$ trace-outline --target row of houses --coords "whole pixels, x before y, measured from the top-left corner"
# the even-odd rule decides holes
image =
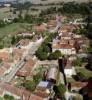
[[[76,26],[71,26],[71,24],[69,28],[69,25],[67,25],[64,26],[58,31],[58,33],[57,37],[53,40],[52,47],[53,52],[57,50],[60,50],[62,54],[67,55],[75,55],[79,52],[83,52],[83,48],[82,48],[85,43],[86,40],[87,42],[87,39],[80,35],[77,35],[73,33],[72,32],[75,27]],[[67,27],[68,26],[69,30],[68,31]]]

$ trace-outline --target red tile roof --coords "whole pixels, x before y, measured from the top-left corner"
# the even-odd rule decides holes
[[[9,53],[7,52],[0,52],[0,59],[2,59],[4,61],[8,61],[10,57]]]
[[[39,96],[38,96],[35,94],[31,94],[30,99],[28,100],[43,100],[43,98]]]
[[[71,83],[71,87],[84,88],[86,85],[87,87],[88,82],[73,82],[75,83]]]
[[[2,67],[0,69],[0,76],[1,76],[5,73],[6,69]]]
[[[27,46],[29,44],[30,40],[28,39],[23,39],[19,41],[20,45],[23,46]]]
[[[70,49],[74,48],[74,46],[67,44],[57,44],[52,46],[54,47],[52,48],[63,49]]]
[[[10,93],[15,95],[21,97],[21,100],[22,100],[23,96],[25,99],[23,100],[29,100],[30,95],[31,93],[30,92],[25,90],[25,89],[18,88],[13,86],[9,84],[0,82],[0,88],[2,91],[6,91],[10,92]]]
[[[30,58],[26,63],[16,74],[18,76],[24,76],[22,77],[27,76],[29,76],[33,73],[31,73],[33,66],[34,68],[35,62],[36,61],[34,61]]]
[[[14,60],[22,59],[21,58],[22,56],[25,50],[26,49],[22,49],[14,48],[13,50],[13,54]]]
[[[37,25],[39,26],[34,26],[33,29],[37,32],[41,32],[46,31],[46,27],[43,25]]]

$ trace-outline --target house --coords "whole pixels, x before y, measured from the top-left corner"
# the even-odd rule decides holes
[[[16,74],[16,76],[21,77],[26,77],[26,78],[32,75],[32,69],[33,69],[35,65],[35,61],[33,60],[31,59],[33,58],[29,58],[23,67],[19,70],[18,71]]]
[[[47,23],[47,27],[49,28],[56,27],[56,20],[49,20]]]
[[[61,53],[65,55],[69,55],[76,54],[76,48],[75,50],[74,46],[67,44],[63,44],[59,43],[57,44],[53,44],[52,46],[52,50],[53,52],[57,50],[61,51]]]
[[[68,60],[67,59],[67,63],[65,67],[64,68],[64,72],[67,78],[71,78],[73,76],[71,75],[76,75],[76,73],[75,69],[72,65],[72,62]]]
[[[73,25],[71,24],[67,24],[65,25],[64,25],[60,28],[58,32],[60,33],[61,32],[71,32],[75,29],[77,28]]]
[[[42,25],[37,25],[33,26],[33,30],[37,32],[43,32],[47,30],[45,25],[41,24]]]
[[[73,36],[72,33],[67,32],[64,32],[59,34],[61,37],[61,39],[72,39]]]
[[[4,51],[5,52],[0,52],[0,58],[2,61],[6,61],[6,62],[10,60],[10,54],[8,52]]]
[[[58,68],[55,66],[51,66],[49,70],[48,71],[47,76],[47,80],[53,83],[56,83],[58,74]]]
[[[28,45],[30,43],[30,39],[21,39],[18,43],[20,47],[23,47],[24,45],[24,47]]]
[[[35,94],[38,96],[39,96],[44,99],[41,100],[49,100],[50,97],[52,97],[50,96],[54,94],[53,88],[53,84],[51,82],[45,81],[40,81],[42,82],[38,82],[40,83],[38,84],[34,93]]]
[[[11,65],[13,64],[8,62],[3,62],[0,69],[1,70],[5,72],[0,76],[2,76],[10,72],[12,68]],[[1,74],[1,73],[0,72],[0,74]]]
[[[71,91],[76,90],[74,91],[78,91],[86,86],[87,86],[88,82],[72,82],[71,85]]]
[[[30,98],[28,99],[31,100],[44,100],[44,98],[35,94],[31,94]],[[45,98],[45,100],[46,100],[46,99]]]
[[[4,7],[10,7],[12,5],[10,3],[6,3],[5,2]]]
[[[20,48],[13,48],[12,56],[13,56],[14,61],[18,61],[21,60],[23,54],[25,50],[26,49],[20,49],[22,48],[18,49]]]
[[[20,88],[18,88],[10,84],[6,83],[0,82],[0,96],[2,97],[6,94],[13,96],[16,100],[29,100],[31,93],[28,91],[24,89]]]
[[[29,37],[33,36],[35,33],[33,32],[34,33],[26,32],[21,32],[23,33],[19,33],[18,36]]]

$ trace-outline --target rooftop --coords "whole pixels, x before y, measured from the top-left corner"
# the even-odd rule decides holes
[[[28,100],[43,100],[43,98],[35,94],[31,94],[30,99]]]
[[[67,44],[56,44],[54,45],[53,43],[53,48],[60,49],[74,49],[74,46]]]
[[[25,100],[29,100],[30,95],[31,93],[30,92],[25,90],[26,89],[21,89],[11,85],[7,83],[4,83],[0,82],[0,90],[5,92],[9,91],[8,92],[14,95],[18,96],[22,99],[24,96]]]
[[[35,63],[36,62],[31,59],[33,58],[28,59],[28,60],[24,66],[15,74],[18,76],[24,76],[22,77],[27,76],[25,77],[30,76],[31,76],[32,72],[31,73],[33,66],[34,68]]]

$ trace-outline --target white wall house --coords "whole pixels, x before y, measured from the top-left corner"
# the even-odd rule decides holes
[[[64,71],[67,78],[71,78],[73,76],[71,75],[76,75],[76,72],[74,67],[70,67],[72,68],[65,68]]]
[[[76,50],[73,46],[65,44],[54,44],[52,47],[53,52],[57,50],[60,50],[62,54],[67,55],[69,55],[76,54]]]

